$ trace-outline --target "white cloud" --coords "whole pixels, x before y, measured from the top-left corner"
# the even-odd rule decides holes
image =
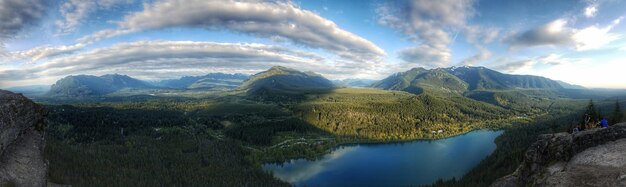
[[[574,32],[572,29],[566,27],[567,21],[564,19],[558,19],[551,22],[541,26],[529,30],[525,32],[514,35],[507,39],[511,49],[517,49],[536,46],[557,45],[566,45],[572,43],[572,36]]]
[[[378,22],[382,24],[399,30],[409,37],[409,39],[417,43],[418,46],[402,50],[399,55],[401,59],[407,62],[433,67],[445,66],[449,64],[452,56],[451,51],[448,46],[451,42],[449,30],[465,29],[466,25],[466,19],[473,15],[474,11],[472,7],[475,1],[471,0],[441,0],[437,1],[425,0],[416,0],[414,1],[396,1],[388,2],[375,10],[379,16]]]
[[[61,33],[67,33],[72,32],[91,14],[101,9],[108,9],[117,5],[130,3],[134,0],[68,0],[61,4],[59,11],[61,15],[62,19],[55,22]]]
[[[528,70],[532,68],[536,63],[536,61],[531,59],[524,59],[526,60],[521,60],[509,62],[500,62],[500,64],[493,67],[496,70],[508,73],[514,73],[523,72]]]
[[[598,10],[597,5],[598,4],[592,4],[588,6],[587,6],[584,11],[584,13],[585,17],[590,18],[595,16]]]
[[[62,55],[69,54],[73,53],[83,48],[86,45],[78,43],[80,44],[71,45],[67,46],[66,45],[53,47],[45,46],[38,47],[27,50],[21,51],[12,52],[8,53],[9,60],[26,60],[32,62],[40,60],[54,57]]]
[[[570,61],[566,59],[562,59],[562,55],[558,54],[550,54],[545,56],[539,57],[539,61],[540,61],[545,64],[554,65],[559,65],[566,64]]]
[[[379,62],[385,54],[384,50],[367,40],[340,28],[335,23],[320,16],[313,12],[301,9],[295,4],[289,1],[268,2],[264,1],[238,1],[230,0],[226,1],[208,0],[162,0],[152,4],[146,4],[143,11],[127,15],[119,24],[120,28],[116,30],[106,30],[81,38],[79,42],[93,42],[106,38],[129,33],[155,29],[161,29],[179,27],[195,27],[213,30],[229,30],[249,34],[260,37],[275,39],[287,39],[297,44],[301,44],[309,47],[325,49],[339,56],[356,61],[364,62],[373,61]]]
[[[60,29],[62,33],[73,31],[80,23],[90,12],[94,11],[96,7],[96,1],[73,0],[69,0],[60,6],[60,13],[64,20],[59,20],[55,23]]]
[[[467,26],[463,29],[463,33],[469,43],[476,44],[486,44],[494,42],[499,36],[500,34],[500,29],[492,27]]]
[[[100,41],[104,39],[113,37],[121,35],[129,34],[134,32],[138,32],[136,30],[120,29],[107,29],[96,32],[90,35],[87,35],[77,39],[76,41],[80,43],[91,44]]]
[[[451,52],[449,48],[445,47],[433,47],[429,45],[420,45],[418,46],[404,49],[399,52],[399,58],[405,61],[405,62],[409,62],[418,64],[430,67],[440,67],[447,66],[451,59]]]
[[[573,41],[576,43],[575,48],[580,51],[594,49],[599,48],[622,37],[620,34],[609,33],[615,26],[619,24],[622,18],[619,18],[615,20],[614,19],[613,23],[605,27],[591,26],[580,30],[576,30],[572,37]]]
[[[551,53],[551,54],[544,55],[531,58],[527,58],[519,60],[513,60],[513,61],[504,58],[498,59],[493,67],[494,69],[509,73],[528,74],[534,74],[534,72],[539,66],[543,67],[539,69],[566,66],[583,64],[592,61],[587,58],[570,58],[566,57],[562,54]]]
[[[460,62],[461,65],[470,66],[475,65],[488,59],[492,57],[493,54],[483,45],[494,42],[499,36],[500,30],[496,28],[490,27],[484,28],[476,26],[467,26],[464,30],[464,35],[467,41],[475,47],[479,51],[475,55],[468,57],[464,59]]]
[[[509,37],[506,41],[509,45],[511,49],[518,49],[539,46],[570,46],[576,50],[581,51],[600,48],[613,41],[620,39],[621,35],[610,32],[615,26],[619,24],[622,18],[620,17],[612,22],[611,24],[605,27],[599,27],[595,25],[580,29],[572,28],[567,26],[568,21],[564,19],[558,19],[536,28],[531,29],[525,32],[519,33]]]
[[[488,50],[482,47],[479,47],[479,52],[476,54],[467,58],[462,61],[461,62],[462,65],[470,66],[475,65],[485,60],[489,59],[492,55],[492,53]]]
[[[565,57],[561,54],[557,54],[553,53],[548,55],[540,56],[535,58],[536,61],[543,64],[556,66],[561,65],[576,64],[584,62],[590,61],[590,59],[584,58],[569,58]]]
[[[45,15],[47,6],[47,1],[43,0],[0,0],[0,44],[4,40],[12,37],[25,27],[30,26],[34,24],[40,20]]]

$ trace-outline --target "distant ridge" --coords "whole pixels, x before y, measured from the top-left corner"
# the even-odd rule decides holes
[[[178,89],[218,89],[222,88],[227,89],[231,89],[236,88],[241,85],[242,82],[246,80],[250,76],[243,74],[236,74],[214,73],[210,73],[202,76],[185,76],[178,79],[171,79],[159,81],[155,83],[155,86]]]
[[[374,83],[378,81],[379,80],[365,79],[344,79],[342,80],[335,80],[331,81],[337,86],[342,87],[353,87],[357,88],[364,87],[369,87]]]
[[[149,88],[154,87],[143,81],[125,75],[113,74],[108,74],[102,76],[84,75],[68,76],[59,80],[51,86],[50,90],[46,95],[50,97],[58,97],[79,98],[84,97],[105,95],[125,88]]]
[[[51,86],[52,85],[31,85],[27,86],[21,86],[5,88],[6,90],[11,91],[17,93],[21,93],[25,95],[32,96],[38,96],[46,94],[50,90]]]
[[[570,84],[566,82],[558,80],[554,80],[557,81],[563,88],[568,89],[588,89],[585,87],[579,85],[571,84]]]

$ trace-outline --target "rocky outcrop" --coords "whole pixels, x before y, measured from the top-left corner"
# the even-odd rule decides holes
[[[47,165],[43,157],[43,152],[45,143],[43,131],[46,125],[46,119],[47,111],[41,106],[33,102],[20,94],[15,94],[4,90],[0,90],[0,186],[30,186],[34,187],[41,186],[46,186]]]
[[[541,135],[538,140],[528,148],[522,163],[514,173],[497,180],[492,186],[500,187],[517,186],[626,186],[626,123],[621,123],[608,128],[591,130],[580,132],[575,134],[563,133]]]

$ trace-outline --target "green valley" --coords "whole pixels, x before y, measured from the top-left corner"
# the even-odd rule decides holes
[[[497,89],[496,83],[489,83],[489,75],[475,82],[463,74],[453,74],[443,69],[415,69],[397,74],[373,84],[373,88],[340,88],[318,74],[280,67],[274,67],[247,78],[238,88],[222,91],[205,91],[194,89],[176,91],[155,87],[128,89],[90,98],[44,97],[38,98],[50,111],[46,154],[50,161],[50,180],[56,183],[86,186],[109,184],[128,186],[156,184],[144,179],[155,178],[168,179],[157,184],[185,185],[209,184],[218,186],[263,185],[286,185],[260,169],[261,163],[281,163],[290,159],[303,158],[314,160],[343,144],[409,141],[419,139],[439,139],[463,134],[480,129],[508,129],[503,137],[510,137],[512,133],[525,129],[546,128],[559,131],[569,128],[572,121],[562,121],[546,127],[542,121],[559,119],[564,116],[577,115],[589,100],[570,97],[572,91],[562,91],[551,84],[518,83],[516,79],[499,84],[516,83],[504,89]],[[527,144],[504,145],[500,139],[496,153],[468,175],[467,181],[476,182],[475,176],[481,176],[482,169],[505,156],[519,155]],[[186,77],[187,85],[196,85],[207,79]],[[160,89],[169,95],[155,95]],[[519,85],[529,85],[529,88],[515,88]],[[237,179],[245,179],[246,183],[236,183]],[[455,181],[438,184],[461,184]],[[188,174],[189,169],[202,172]],[[505,162],[516,163],[520,160],[509,160]],[[503,174],[511,169],[501,168]],[[533,134],[544,131],[531,130]],[[527,135],[528,140],[536,135]],[[501,151],[511,149],[518,151]]]
[[[459,187],[582,186],[626,186],[626,75],[626,0],[312,0],[0,0],[0,187],[44,187],[48,186],[107,187],[199,186],[222,187],[385,187],[408,186]]]

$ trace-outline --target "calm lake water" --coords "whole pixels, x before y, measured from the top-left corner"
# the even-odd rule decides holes
[[[339,147],[330,153],[315,161],[308,161],[304,159],[291,160],[282,164],[264,164],[263,169],[274,174],[278,178],[297,186],[401,186],[430,184],[441,178],[445,179],[460,178],[495,150],[496,146],[493,140],[504,132],[498,131],[479,130],[462,135],[445,139],[428,141],[422,140],[400,143],[366,144],[345,145]]]

